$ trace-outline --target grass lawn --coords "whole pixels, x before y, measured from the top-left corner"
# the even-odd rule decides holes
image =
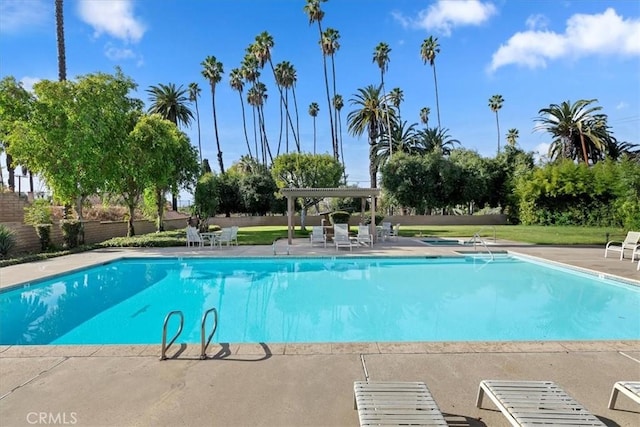
[[[627,230],[604,227],[548,226],[525,226],[521,225],[485,226],[400,226],[400,235],[406,237],[425,237],[429,236],[450,237],[471,237],[481,229],[481,237],[491,239],[494,235],[499,239],[543,245],[605,245],[608,240],[623,240]],[[100,244],[86,246],[69,251],[54,251],[37,254],[21,254],[16,257],[5,259],[0,259],[0,267],[27,262],[39,260],[81,251],[94,249],[98,247],[165,247],[184,246],[186,241],[185,229],[156,233],[152,233],[131,238],[121,237],[111,239]],[[260,226],[258,227],[243,227],[239,229],[238,240],[240,245],[271,245],[277,238],[287,238],[287,226]],[[296,226],[295,237],[304,238],[308,236],[309,231],[302,231]],[[351,227],[351,231],[357,231],[357,227]]]
[[[626,230],[613,228],[597,227],[555,226],[525,226],[521,225],[487,226],[400,226],[400,235],[407,237],[424,237],[429,236],[452,237],[472,237],[477,231],[482,230],[480,234],[482,238],[493,238],[495,229],[495,235],[499,239],[538,244],[555,245],[605,245],[607,240],[623,239],[626,234]],[[240,228],[238,236],[240,243],[252,245],[270,244],[278,237],[287,238],[287,226],[272,226],[270,227],[246,227]],[[295,227],[295,237],[306,237],[309,233],[300,231],[299,227]],[[351,231],[355,231],[355,227],[351,227]]]

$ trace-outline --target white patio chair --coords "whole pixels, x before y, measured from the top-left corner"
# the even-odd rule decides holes
[[[609,251],[620,252],[620,260],[624,259],[624,250],[630,250],[635,252],[640,241],[640,232],[629,231],[626,237],[623,242],[617,241],[610,241],[606,244],[604,257],[606,258]],[[632,257],[632,263],[634,258]]]
[[[390,239],[397,240],[397,238],[399,234],[400,224],[396,224],[395,226],[391,226],[388,235]]]
[[[232,226],[231,229],[231,235],[229,244],[233,244],[237,246],[238,246],[238,241],[237,237],[239,229],[239,227],[237,226]]]
[[[608,406],[609,409],[614,409],[615,403],[616,403],[619,392],[621,392],[635,402],[640,404],[640,381],[619,381],[614,384],[610,398]]]
[[[357,242],[359,245],[361,244],[372,247],[374,242],[373,236],[371,235],[369,226],[367,225],[359,225],[358,228]]]
[[[333,240],[337,251],[341,247],[348,247],[352,252],[353,245],[351,240],[349,236],[349,231],[348,224],[334,224],[334,235]]]
[[[324,227],[322,226],[312,226],[312,233],[309,235],[310,239],[310,243],[312,247],[315,243],[322,243],[326,249],[326,236],[324,232]]]
[[[216,237],[216,241],[214,243],[218,245],[221,249],[223,244],[225,244],[229,247],[232,243],[233,237],[233,231],[232,227],[224,227],[226,228],[222,228],[220,234]]]
[[[191,226],[187,226],[186,231],[186,239],[187,237],[186,246],[188,247],[192,246],[196,246],[203,247],[205,242],[205,241],[200,234],[196,228]]]
[[[382,227],[381,231],[380,236],[383,241],[387,239],[390,235],[392,230],[392,226],[391,222],[382,222]]]

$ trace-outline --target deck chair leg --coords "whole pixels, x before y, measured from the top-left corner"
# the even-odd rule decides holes
[[[477,408],[481,408],[483,399],[485,394],[484,390],[481,385],[478,390],[477,398],[476,402],[476,406]]]
[[[614,409],[615,403],[616,403],[619,392],[618,388],[614,386],[614,387],[611,394],[610,399],[608,406],[609,409]]]

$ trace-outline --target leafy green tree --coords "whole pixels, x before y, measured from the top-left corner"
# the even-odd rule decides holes
[[[488,188],[488,193],[489,199],[482,201],[492,207],[500,207],[501,212],[506,212],[510,221],[518,221],[518,203],[517,199],[514,195],[514,191],[517,180],[522,176],[528,175],[534,169],[534,160],[532,152],[526,152],[519,148],[507,145],[504,150],[494,158],[490,159],[486,159],[489,181]]]
[[[144,151],[144,159],[139,160],[144,163],[146,182],[145,188],[151,195],[155,211],[157,231],[164,231],[165,193],[171,189],[175,182],[180,182],[182,175],[194,180],[199,170],[197,150],[190,143],[188,137],[172,123],[156,114],[141,117],[130,135],[130,140],[141,146]]]
[[[290,153],[277,156],[274,160],[271,171],[278,188],[333,188],[338,187],[341,183],[341,178],[344,172],[342,165],[333,156],[325,154],[317,155],[302,153]],[[301,225],[303,230],[305,226],[305,222],[306,212],[309,207],[318,203],[320,199],[314,198],[301,198]]]
[[[589,100],[579,100],[572,104],[569,100],[558,104],[552,104],[548,107],[540,110],[535,131],[548,131],[553,137],[549,151],[551,160],[566,158],[576,160],[582,160],[585,164],[594,163],[602,159],[609,145],[614,144],[615,140],[611,134],[607,122],[607,118],[605,114],[598,113],[603,107],[592,105],[598,100],[593,99]]]
[[[217,213],[219,200],[217,176],[210,172],[203,174],[199,179],[194,194],[194,198],[193,213],[206,221],[207,219],[212,217]]]
[[[368,136],[369,150],[369,168],[371,188],[377,188],[377,146],[378,138],[384,134],[384,124],[387,120],[388,115],[392,116],[389,121],[395,120],[394,110],[386,108],[386,100],[381,93],[381,87],[370,85],[366,87],[358,89],[358,93],[354,94],[350,102],[356,109],[350,112],[347,117],[348,127],[349,133],[354,136],[360,136],[366,132]]]
[[[501,152],[500,151],[500,129],[499,124],[498,111],[502,108],[504,101],[502,95],[496,94],[491,97],[488,104],[491,111],[495,113],[496,117],[497,134],[498,140],[498,146],[497,153]]]
[[[215,92],[217,85],[221,80],[224,73],[223,64],[217,60],[215,56],[207,56],[201,64],[203,68],[202,74],[207,80],[210,83],[212,96],[212,105],[214,128],[217,150],[218,163],[220,168],[220,172],[224,173],[225,169],[224,168],[223,157],[218,132],[218,128],[215,99]]]
[[[240,192],[240,178],[237,174],[226,172],[217,176],[217,189],[219,200],[218,213],[224,213],[226,217],[230,217],[232,213],[242,212],[243,208],[242,199]]]
[[[129,131],[130,112],[140,106],[140,101],[129,98],[128,93],[135,88],[134,82],[117,70],[115,75],[99,73],[82,76],[75,82],[54,82],[43,80],[33,86],[37,98],[28,120],[16,122],[9,138],[9,152],[20,163],[42,176],[56,199],[66,204],[76,203],[78,218],[82,221],[82,208],[84,200],[104,188],[107,181],[120,172],[117,168],[117,158],[120,154],[120,141],[125,141]]]
[[[12,155],[8,149],[9,143],[9,137],[15,127],[17,122],[24,122],[28,121],[34,99],[13,76],[8,76],[0,80],[0,152],[6,151],[6,164],[8,172],[8,188],[13,192],[15,188],[15,167]],[[0,173],[0,185],[2,183]]]
[[[476,206],[481,206],[489,200],[489,186],[491,178],[486,159],[481,156],[475,151],[461,148],[457,148],[452,150],[449,157],[450,161],[456,165],[463,171],[465,182],[462,198],[467,206],[467,214],[473,214]]]
[[[422,42],[420,54],[425,64],[428,62],[432,66],[433,70],[435,89],[436,106],[437,112],[438,128],[441,128],[439,103],[438,90],[436,70],[435,61],[436,57],[440,52],[440,47],[437,38],[431,36]]]
[[[272,210],[275,200],[275,193],[279,190],[273,177],[268,170],[264,169],[252,173],[241,175],[240,180],[240,192],[243,203],[244,211],[253,215],[265,215]]]

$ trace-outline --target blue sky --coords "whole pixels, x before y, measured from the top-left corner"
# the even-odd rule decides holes
[[[488,108],[488,98],[499,93],[506,99],[499,113],[502,142],[508,129],[518,128],[521,148],[545,154],[549,135],[532,131],[539,110],[553,103],[595,98],[609,118],[615,136],[622,141],[640,143],[640,2],[634,0],[600,1],[455,0],[441,1],[401,0],[331,0],[321,5],[325,13],[323,28],[336,28],[340,33],[340,48],[336,55],[337,91],[344,96],[343,123],[344,152],[349,182],[369,187],[367,137],[354,138],[346,133],[346,115],[352,110],[349,101],[357,89],[380,81],[380,70],[372,61],[374,46],[383,41],[391,47],[389,67],[384,79],[387,90],[397,86],[403,90],[402,117],[410,123],[418,121],[421,107],[431,108],[430,125],[437,125],[432,67],[420,60],[421,41],[430,36],[437,37],[441,50],[436,60],[442,126],[466,148],[473,149],[485,156],[494,156],[497,148],[497,133],[494,113]],[[318,152],[331,152],[321,52],[319,46],[317,25],[310,26],[303,9],[305,0],[64,0],[68,78],[99,71],[112,73],[117,65],[138,84],[137,96],[148,103],[146,89],[151,85],[174,83],[185,87],[192,81],[201,85],[200,111],[203,154],[217,170],[209,84],[201,75],[201,62],[211,54],[224,64],[225,75],[216,90],[220,140],[226,168],[246,152],[238,94],[228,84],[228,71],[239,66],[246,48],[262,30],[270,33],[276,42],[271,54],[274,62],[290,61],[297,70],[297,90],[303,151],[312,151],[313,123],[307,111],[310,102],[318,102]],[[0,76],[13,75],[28,88],[39,79],[57,80],[57,57],[53,0],[0,0]],[[269,141],[275,151],[279,131],[279,96],[271,74],[265,68],[262,79],[267,84],[269,96],[265,109]],[[185,130],[197,147],[196,124]],[[0,159],[6,179],[5,159]]]

